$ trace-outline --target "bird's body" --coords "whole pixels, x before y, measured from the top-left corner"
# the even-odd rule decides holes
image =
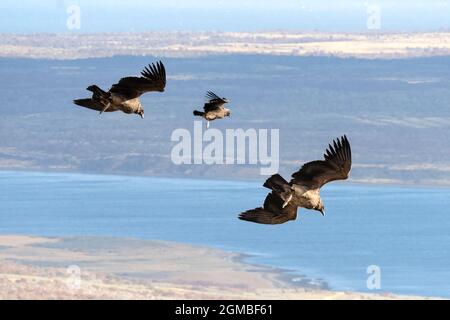
[[[222,119],[228,116],[230,112],[230,110],[226,108],[222,107],[224,108],[219,108],[219,110],[215,110],[214,112],[207,112],[204,114],[204,118],[209,121],[212,121],[218,119]]]
[[[344,135],[343,137],[333,142],[333,146],[329,145],[329,148],[324,156],[326,160],[312,161],[302,166],[300,170],[293,174],[290,183],[278,174],[272,176],[264,183],[264,187],[273,190],[268,194],[262,207],[246,211],[240,214],[239,219],[264,224],[280,224],[297,218],[297,211],[299,207],[316,210],[324,214],[324,206],[320,194],[320,188],[327,183],[336,180],[342,180],[347,179],[351,168],[351,148],[347,139]]]
[[[209,126],[209,122],[218,119],[222,119],[231,115],[231,111],[223,106],[229,101],[225,98],[221,98],[212,92],[208,90],[206,97],[208,101],[204,104],[203,111],[194,110],[194,116],[199,116],[203,118],[207,121],[207,129]]]
[[[291,185],[292,194],[292,198],[289,202],[298,207],[302,207],[308,209],[313,209],[319,207],[320,203],[322,202],[320,196],[320,189],[316,188],[317,189],[309,189],[305,186],[295,185]]]
[[[115,93],[111,94],[111,106],[115,111],[120,110],[127,114],[137,113],[141,110],[143,110],[143,107],[139,98],[128,99],[124,96],[120,94],[113,94]]]
[[[154,91],[163,92],[166,84],[166,75],[165,68],[161,61],[156,64],[149,65],[141,74],[141,77],[130,77],[122,78],[116,85],[115,83],[107,93],[96,85],[91,85],[86,89],[92,92],[92,97],[89,99],[82,99],[74,100],[74,103],[81,106],[101,112],[99,113],[121,111],[127,114],[137,114],[144,118],[144,109],[140,100],[140,96],[145,93]]]

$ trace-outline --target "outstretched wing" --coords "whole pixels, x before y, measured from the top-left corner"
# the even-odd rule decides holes
[[[272,192],[267,195],[263,207],[261,207],[250,210],[244,212],[239,215],[239,219],[252,222],[263,224],[281,224],[291,220],[295,220],[297,216],[297,206],[290,204],[283,208],[284,201],[277,195]]]
[[[205,97],[206,97],[207,101],[204,106],[204,110],[205,112],[209,112],[213,111],[218,110],[225,104],[229,102],[228,101],[221,98],[211,91],[208,91]]]
[[[158,91],[163,93],[166,83],[166,72],[163,63],[160,61],[155,64],[153,63],[144,69],[141,73],[142,77],[127,77],[123,78],[116,84],[111,87],[110,92],[115,93],[121,94],[131,99],[136,98],[147,92]]]
[[[291,183],[305,185],[311,188],[319,188],[330,181],[339,180],[344,180],[348,178],[351,167],[352,160],[351,157],[351,148],[347,138],[344,134],[344,136],[333,141],[332,145],[330,144],[324,155],[325,160],[314,161],[304,164],[299,171],[293,174],[292,177]]]

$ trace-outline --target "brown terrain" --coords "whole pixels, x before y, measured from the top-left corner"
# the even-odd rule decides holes
[[[281,299],[417,299],[422,297],[397,296],[389,293],[379,294],[333,291],[311,286],[293,286],[283,272],[272,268],[244,263],[240,255],[209,248],[167,242],[130,239],[106,238],[49,238],[7,235],[1,235],[0,240],[0,299]]]
[[[169,32],[82,34],[76,33],[54,34],[34,34],[26,35],[0,34],[0,57],[48,58],[53,59],[73,59],[116,56],[121,55],[133,55],[137,56],[150,55],[166,57],[186,57],[216,54],[255,54],[305,56],[325,56],[371,58],[405,58],[412,57],[445,56],[450,54],[450,32],[406,33],[338,33],[273,31],[269,32]]]

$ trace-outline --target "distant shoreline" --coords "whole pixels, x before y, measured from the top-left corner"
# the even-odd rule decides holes
[[[260,32],[154,32],[132,33],[69,33],[47,34],[43,33],[31,34],[0,34],[0,57],[67,60],[121,56],[195,57],[201,57],[211,55],[249,55],[256,54],[290,56],[306,56],[377,59],[397,59],[421,57],[450,56],[450,32],[398,32],[338,33],[302,31],[264,31]]]
[[[66,171],[44,170],[29,170],[25,169],[21,170],[13,169],[7,169],[1,168],[0,173],[23,173],[46,174],[59,174],[95,176],[118,177],[143,178],[170,179],[179,179],[189,181],[189,180],[198,181],[217,181],[217,180],[226,182],[258,183],[262,184],[267,177],[265,176],[259,176],[258,178],[244,177],[223,177],[197,176],[181,177],[173,175],[144,175],[137,173],[104,173],[88,172]],[[370,182],[370,180],[365,181],[351,180],[351,176],[349,181],[339,183],[345,185],[382,187],[383,186],[389,187],[406,188],[446,189],[450,188],[450,180],[447,185],[446,183],[440,184],[416,184],[398,181],[395,181],[391,183],[385,181],[381,182]]]
[[[394,295],[389,293],[380,294],[334,291],[312,286],[296,286],[287,282],[286,271],[269,267],[243,262],[244,255],[225,252],[221,250],[172,242],[109,237],[66,237],[62,238],[15,235],[0,235],[0,299],[242,299],[427,299],[423,297]]]

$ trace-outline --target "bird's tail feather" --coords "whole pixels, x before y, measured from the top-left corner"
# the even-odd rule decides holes
[[[106,104],[106,101],[109,100],[109,94],[96,85],[92,85],[88,87],[87,90],[92,92],[93,94],[92,99],[97,100],[98,100],[104,104]]]
[[[271,177],[267,179],[263,186],[271,190],[275,193],[284,201],[283,208],[291,201],[293,195],[292,192],[291,188],[289,184],[281,175],[277,174],[276,174],[271,176]]]
[[[194,116],[204,116],[204,112],[198,111],[199,110],[194,110],[193,113]]]
[[[101,94],[105,94],[106,92],[96,85],[92,85],[88,87],[87,86],[87,90],[92,92],[94,93]]]

